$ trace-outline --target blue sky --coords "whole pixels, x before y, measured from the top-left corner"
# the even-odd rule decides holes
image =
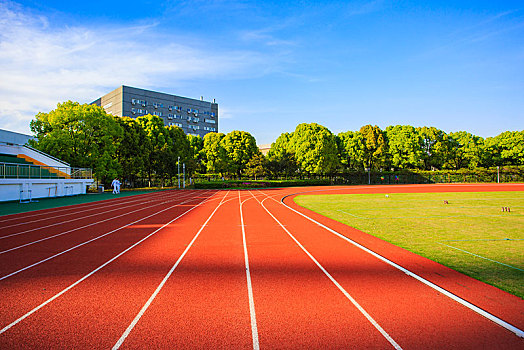
[[[447,132],[465,130],[484,137],[494,136],[504,130],[524,130],[524,1],[244,1],[213,0],[199,1],[10,1],[0,0],[0,124],[0,128],[29,134],[29,122],[38,111],[47,112],[55,107],[57,102],[68,100],[89,102],[123,84],[195,98],[218,99],[220,120],[219,131],[246,130],[255,136],[259,144],[272,143],[282,132],[291,131],[301,122],[315,122],[325,125],[334,133],[357,129],[366,124],[385,126],[400,124],[437,127]]]

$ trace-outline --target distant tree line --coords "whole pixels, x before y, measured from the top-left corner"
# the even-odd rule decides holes
[[[370,170],[407,170],[411,169],[432,170],[474,168],[524,164],[524,131],[507,131],[495,137],[485,139],[463,131],[448,133],[433,127],[416,127],[405,125],[389,126],[384,130],[372,125],[363,126],[359,131],[348,131],[335,135],[325,127],[315,123],[298,125],[294,132],[281,134],[272,145],[267,156],[261,154],[252,135],[244,131],[233,131],[227,134],[219,133],[207,133],[203,139],[199,136],[187,135],[178,126],[165,126],[161,117],[150,115],[135,118],[110,116],[99,106],[68,101],[60,104],[49,113],[38,113],[30,125],[37,139],[30,141],[32,146],[75,166],[92,168],[97,179],[108,184],[113,177],[120,177],[132,186],[138,183],[173,185],[178,177],[178,165],[185,164],[187,177],[197,174],[213,174],[223,177],[275,178],[280,177],[292,178],[310,174],[330,174]]]

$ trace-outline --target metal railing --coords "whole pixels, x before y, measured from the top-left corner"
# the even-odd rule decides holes
[[[29,164],[15,163],[0,162],[0,178],[7,179],[92,179],[92,169],[88,168],[58,167],[33,165]]]

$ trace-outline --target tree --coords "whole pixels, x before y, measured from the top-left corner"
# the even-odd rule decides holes
[[[292,133],[282,133],[276,140],[276,141],[272,143],[270,149],[268,153],[268,157],[271,159],[279,159],[286,154],[291,153],[289,144],[291,139]]]
[[[103,108],[95,105],[81,104],[77,102],[69,101],[57,104],[57,108],[47,113],[39,112],[30,124],[31,131],[35,134],[37,140],[32,140],[30,144],[37,149],[56,157],[76,167],[88,167],[93,169],[94,175],[100,181],[107,182],[109,178],[116,177],[120,170],[119,165],[115,156],[119,141],[122,137],[123,131],[121,127],[112,116],[106,113]]]
[[[116,157],[121,167],[122,174],[123,178],[130,182],[132,187],[138,176],[146,170],[145,165],[148,159],[150,150],[150,142],[145,131],[136,120],[128,117],[115,117],[116,122],[119,124],[123,131],[122,137],[120,139],[116,151]]]
[[[203,173],[206,171],[205,166],[205,161],[204,140],[200,136],[196,136],[189,134],[185,136],[188,138],[188,139],[192,154],[193,158],[192,163],[194,168],[196,172]]]
[[[486,153],[489,159],[484,158],[484,163],[488,166],[516,165],[520,165],[524,164],[524,131],[506,131],[493,138],[486,139]]]
[[[397,125],[395,126],[388,126],[386,129],[386,135],[388,146],[388,159],[392,167],[403,169],[412,169],[421,166],[422,156],[422,150],[421,145],[422,143],[421,136],[413,126],[405,125]]]
[[[337,147],[335,137],[325,126],[314,123],[309,124],[303,123],[298,125],[292,134],[289,141],[289,149],[295,156],[297,163],[302,171],[309,173],[325,174],[333,172],[338,168]]]
[[[259,177],[265,176],[267,172],[267,160],[265,156],[260,153],[258,153],[253,156],[247,163],[245,172],[247,176],[254,177],[256,181],[258,176]]]
[[[455,169],[466,168],[476,168],[481,161],[484,143],[484,139],[480,137],[471,134],[465,131],[460,131],[449,134],[449,155],[448,161],[450,167]]]
[[[248,132],[235,130],[229,133],[221,140],[221,144],[226,153],[227,167],[228,172],[235,173],[240,179],[242,172],[246,169],[246,165],[253,156],[259,154],[260,152],[259,148],[257,147],[255,138],[250,134]]]
[[[378,168],[385,163],[387,152],[387,146],[386,139],[382,130],[377,126],[367,125],[360,128],[360,133],[362,136],[362,142],[364,146],[364,162],[366,167],[370,169]]]
[[[434,127],[420,127],[416,129],[420,136],[422,152],[422,160],[424,165],[424,169],[431,170],[432,168],[441,169],[446,162],[449,155],[450,146],[448,140],[448,135],[441,130]]]
[[[193,172],[195,168],[194,165],[192,149],[189,140],[183,130],[177,126],[166,127],[169,138],[168,145],[166,149],[166,158],[164,166],[165,172],[168,178],[172,180],[178,176],[178,167],[181,166],[180,171],[183,171],[183,164],[186,164],[186,173],[189,177]],[[178,159],[180,159],[180,166],[178,163]]]
[[[152,176],[155,174],[159,175],[163,180],[165,178],[166,172],[165,162],[167,161],[169,152],[168,148],[171,141],[167,130],[164,126],[163,120],[159,117],[148,114],[135,119],[144,130],[149,141],[150,147],[149,157],[146,160],[145,166],[148,174],[149,184],[151,186]]]
[[[350,131],[346,131],[348,132],[339,133],[336,138],[338,151],[338,157],[343,167],[344,167],[348,170],[353,169],[362,169],[364,162],[364,151],[363,138],[361,133]]]
[[[218,173],[222,174],[226,171],[227,161],[226,151],[223,146],[221,142],[225,135],[222,133],[218,133],[212,132],[205,135],[203,141],[203,150],[205,155],[206,163],[206,168],[207,172],[212,173]]]

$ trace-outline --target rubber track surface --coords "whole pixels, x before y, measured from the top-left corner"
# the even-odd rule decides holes
[[[0,349],[45,349],[170,348],[309,348],[498,349],[523,349],[524,341],[516,335],[314,223],[283,205],[281,201],[332,229],[519,328],[524,330],[524,301],[516,297],[376,238],[298,206],[292,201],[295,194],[431,192],[524,191],[524,184],[507,185],[421,185],[272,189],[260,191],[167,191],[49,210],[0,217],[0,253],[0,270]]]

